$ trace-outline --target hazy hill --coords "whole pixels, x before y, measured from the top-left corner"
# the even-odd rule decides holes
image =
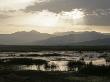
[[[78,34],[82,32],[80,32],[69,31],[67,32],[57,32],[53,33],[53,35],[60,36],[68,35],[73,34]]]
[[[75,33],[62,36],[58,36],[58,34],[56,37],[52,37],[42,41],[38,42],[35,43],[38,45],[67,45],[71,43],[78,43],[82,42],[95,40],[99,39],[108,38],[110,37],[109,35],[105,35],[101,33],[96,32],[92,31],[94,32],[87,32]]]
[[[105,44],[108,44],[110,40],[110,39],[106,39],[106,38],[110,38],[110,35],[109,34],[105,34],[97,32],[86,32],[88,31],[82,32],[76,32],[72,31],[68,32],[61,32],[60,34],[60,31],[57,35],[57,33],[51,34],[46,33],[42,33],[32,30],[34,31],[26,32],[24,31],[12,33],[13,34],[0,34],[0,44],[3,45],[1,44],[6,45],[74,45],[83,44],[87,45],[95,43],[93,44],[97,44],[99,40],[104,40],[99,43],[102,44],[104,43],[102,42],[108,42]],[[93,41],[95,42],[92,42]]]
[[[46,33],[42,33],[35,31],[26,32],[24,31],[20,31],[22,32],[17,32],[10,34],[0,34],[0,44],[11,45],[17,45],[22,44],[26,44],[30,42],[38,41],[47,39],[51,37],[51,35]]]
[[[103,38],[105,39],[101,39],[90,41],[83,42],[79,43],[76,43],[76,45],[92,45],[90,46],[95,45],[110,45],[110,38]],[[70,45],[74,45],[74,42],[73,44],[71,43]]]

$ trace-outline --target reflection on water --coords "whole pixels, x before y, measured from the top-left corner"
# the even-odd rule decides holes
[[[98,58],[100,59],[93,59],[85,60],[85,63],[88,64],[89,64],[91,61],[93,65],[107,65],[106,59],[102,58]]]
[[[45,68],[45,66],[43,65],[37,66],[39,65],[28,65],[30,66],[25,65],[21,65],[20,67],[19,65],[19,70],[33,70],[42,71],[46,71]]]
[[[67,67],[68,61],[50,61],[49,63],[50,67],[52,65],[56,65],[56,66],[55,70],[58,71],[68,71],[68,65]]]
[[[0,66],[0,70],[30,70],[43,71],[68,71],[68,65],[67,67],[68,61],[52,61],[48,62],[47,66],[46,64],[42,65],[2,65]]]
[[[0,66],[0,69],[3,70],[3,69],[6,70],[30,70],[43,71],[70,71],[71,67],[71,65],[69,68],[68,63],[72,61],[51,61],[46,64],[40,65],[10,65],[6,66],[8,65],[3,66],[5,65]],[[92,61],[94,65],[102,65],[106,64],[105,60],[101,59],[103,60],[96,60]],[[73,71],[78,71],[78,67],[80,66],[76,66],[76,63],[74,67],[74,64],[72,67],[72,71],[75,70]],[[88,64],[91,62],[89,61],[85,61],[86,63],[89,62]]]
[[[110,65],[109,61],[108,63],[106,59],[107,56],[107,59],[110,54],[109,52],[104,52],[104,53],[92,52],[83,52],[79,53],[81,52],[71,51],[47,51],[49,52],[45,51],[41,51],[43,52],[21,52],[17,53],[13,52],[1,52],[0,54],[0,58],[3,59],[14,58],[12,59],[17,58],[31,58],[36,60],[39,59],[46,60],[47,62],[47,63],[40,65],[35,64],[29,65],[0,65],[0,70],[29,70],[44,71],[68,71],[70,70],[70,66],[69,68],[68,64],[71,60],[72,61],[77,61],[86,62],[84,63],[88,64],[92,62],[93,65]],[[72,69],[74,69],[74,71],[77,71],[79,66],[78,67],[75,63],[75,66],[73,65]],[[106,53],[106,57],[105,54]]]

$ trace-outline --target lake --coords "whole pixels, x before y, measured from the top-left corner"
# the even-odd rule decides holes
[[[109,52],[105,52],[85,51],[77,52],[79,51],[41,51],[39,52],[0,52],[0,60],[1,58],[0,70],[28,70],[45,71],[70,71],[70,67],[71,63],[73,65],[72,70],[73,71],[78,71],[79,67],[78,65],[83,65],[78,63],[85,62],[83,63],[88,64],[93,63],[91,64],[96,65],[100,66],[103,65],[107,66],[105,65],[110,65],[109,59],[108,59],[110,54]],[[77,62],[78,64],[76,67]]]

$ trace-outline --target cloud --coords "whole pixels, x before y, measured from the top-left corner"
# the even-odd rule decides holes
[[[18,26],[22,25],[25,26],[23,25],[28,26],[35,26],[33,27],[38,26],[42,27],[46,26],[44,27],[49,26],[53,26],[53,25],[57,27],[58,25],[58,27],[62,26],[66,26],[70,25],[69,26],[73,24],[73,21],[74,23],[77,19],[78,22],[75,23],[81,24],[81,20],[79,23],[79,20],[83,19],[84,15],[83,11],[77,9],[73,9],[75,10],[72,10],[68,12],[64,12],[64,11],[59,13],[51,12],[47,10],[38,11],[34,12],[30,12],[18,11],[12,11],[14,12],[10,11],[11,12],[7,11],[0,13],[1,17],[0,15],[0,18],[2,22],[2,24],[12,25],[16,25]],[[5,19],[2,18],[5,17]]]
[[[38,11],[48,9],[50,11],[54,12],[69,11],[73,9],[79,8],[80,10],[80,8],[83,9],[87,9],[91,10],[98,9],[109,9],[110,7],[110,0],[51,0],[47,3],[42,3],[38,4],[40,3],[35,3],[34,5],[28,6],[26,10],[24,11]]]
[[[18,30],[26,30],[28,26],[29,29],[28,30],[32,29],[30,28],[38,29],[36,30],[41,29],[45,31],[45,29],[47,28],[46,32],[47,31],[51,28],[44,27],[46,25],[49,26],[48,23],[50,20],[51,24],[57,23],[57,24],[54,29],[55,29],[54,31],[62,30],[62,29],[66,31],[67,30],[75,30],[73,29],[80,30],[81,30],[82,27],[82,30],[92,30],[90,29],[97,30],[101,30],[110,31],[110,0],[0,0],[0,29],[1,27],[0,33],[1,31],[6,29],[10,31],[9,27],[12,28],[17,31]],[[90,26],[89,29],[88,28],[88,26]],[[44,26],[43,25],[42,23],[44,23]],[[77,24],[78,26],[74,25]],[[52,30],[50,30],[50,31],[51,33]],[[84,27],[87,26],[86,28]],[[97,27],[92,27],[95,26]],[[104,28],[105,27],[107,28]],[[107,29],[109,30],[106,30]]]
[[[61,24],[67,25],[65,24],[70,25],[77,20],[73,20],[73,19],[80,16],[77,16],[78,15],[73,13],[75,13],[74,11],[76,8],[76,12],[78,10],[80,14],[84,14],[79,17],[84,17],[83,21],[79,21],[79,19],[77,23],[80,25],[84,25],[84,24],[88,25],[109,26],[110,24],[110,4],[109,6],[110,1],[108,0],[0,0],[0,20],[2,24],[4,21],[4,25],[5,23],[18,24],[27,24],[27,23],[32,25],[33,24],[41,24],[43,17],[46,19],[48,19],[49,16],[51,20],[56,19],[60,20],[58,22],[60,26]],[[48,15],[44,17],[43,15]],[[48,11],[45,11],[46,10]]]
[[[105,26],[103,25],[108,26],[110,25],[110,1],[110,0],[50,0],[49,2],[45,3],[36,3],[33,5],[27,7],[24,11],[26,12],[41,11],[46,9],[52,12],[56,13],[60,14],[58,13],[65,12],[69,12],[73,10],[74,9],[82,9],[85,14],[85,24],[88,25],[97,25],[101,26],[99,25]]]
[[[34,3],[41,3],[49,0],[0,0],[0,10],[6,11],[7,9],[7,11],[10,10],[15,10],[24,9],[29,6],[34,5]]]
[[[0,24],[11,25],[17,26],[21,26],[25,27],[23,26],[33,27],[31,26],[36,27],[34,26],[39,27],[37,26],[44,27],[45,25],[49,26],[48,24],[49,20],[52,24],[56,24],[56,28],[57,26],[60,27],[64,26],[67,27],[77,25],[89,25],[104,26],[110,26],[110,14],[109,12],[110,10],[97,10],[90,12],[92,13],[87,13],[86,11],[79,9],[73,9],[73,10],[66,12],[68,11],[64,11],[57,13],[46,10],[32,12],[16,11],[8,11],[0,12]]]

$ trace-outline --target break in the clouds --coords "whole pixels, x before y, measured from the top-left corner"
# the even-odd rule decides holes
[[[21,11],[17,11],[11,12],[7,11],[0,13],[0,20],[1,18],[0,22],[1,24],[19,26],[34,26],[38,27],[36,26],[43,27],[53,27],[60,26],[64,26],[64,24],[70,24],[71,26],[71,21],[75,19],[76,20],[77,18],[77,20],[84,17],[83,11],[82,13],[80,10],[75,9],[69,12],[65,12],[57,13],[51,12],[47,10],[38,11],[34,12],[28,12],[28,13]]]

